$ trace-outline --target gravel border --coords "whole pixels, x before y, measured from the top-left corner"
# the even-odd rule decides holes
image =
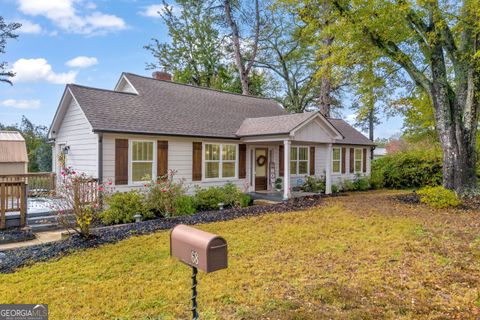
[[[77,250],[97,247],[104,244],[113,243],[126,239],[132,236],[150,234],[162,230],[170,229],[179,224],[196,225],[194,224],[226,221],[243,217],[256,216],[268,213],[282,213],[311,208],[320,204],[322,199],[318,195],[292,199],[286,202],[270,205],[258,205],[245,208],[238,208],[228,209],[221,211],[209,211],[199,212],[190,216],[184,216],[166,219],[158,219],[141,222],[103,228],[92,231],[94,237],[86,240],[81,238],[77,235],[73,235],[64,240],[27,247],[13,249],[0,252],[0,273],[12,273],[18,268],[36,262],[59,258]]]
[[[14,227],[16,228],[12,228],[4,230],[0,230],[0,244],[7,244],[15,242],[22,242],[35,239],[35,235],[32,233],[30,229],[25,229]]]

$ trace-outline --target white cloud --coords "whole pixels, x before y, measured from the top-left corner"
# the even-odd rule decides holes
[[[33,16],[43,16],[49,19],[58,27],[68,32],[89,35],[102,34],[111,31],[121,30],[127,28],[124,20],[114,15],[105,14],[97,11],[90,11],[96,8],[95,4],[90,2],[85,4],[82,0],[17,0],[19,6],[18,8],[22,13]]]
[[[141,11],[139,13],[144,16],[154,18],[158,18],[162,17],[157,13],[160,12],[164,12],[164,5],[162,4],[154,4],[146,7]],[[168,6],[172,11],[174,14],[178,13],[179,9],[177,6],[169,5]]]
[[[98,64],[98,62],[97,58],[93,57],[82,56],[78,56],[78,57],[72,59],[66,62],[66,65],[73,68],[85,68]]]
[[[19,20],[18,22],[22,25],[19,30],[20,33],[31,34],[40,34],[42,31],[42,27],[38,24],[32,22],[28,20]]]
[[[158,12],[162,12],[164,9],[164,5],[162,4],[153,4],[155,5],[150,5],[144,8],[144,10],[139,13],[144,16],[156,18],[160,18],[160,16],[158,13]]]
[[[64,73],[55,73],[53,70],[51,65],[46,60],[42,58],[34,59],[23,59],[23,58],[16,61],[13,65],[12,71],[17,74],[13,79],[14,82],[47,82],[55,84],[63,84],[75,82],[77,72],[71,71]]]
[[[21,109],[38,109],[40,106],[40,100],[22,100],[8,99],[0,102],[1,106],[14,108]]]

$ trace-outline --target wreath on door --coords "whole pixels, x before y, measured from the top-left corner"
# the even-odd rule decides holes
[[[259,157],[258,155],[257,162],[256,160],[258,166],[263,166],[266,162],[266,157],[264,155],[260,155]]]

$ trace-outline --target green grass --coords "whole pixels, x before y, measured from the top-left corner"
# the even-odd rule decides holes
[[[197,226],[202,229],[225,236],[229,245],[229,269],[206,275],[199,273],[199,308],[202,319],[321,319],[325,318],[366,319],[473,318],[479,310],[479,269],[478,229],[462,227],[461,221],[474,221],[467,213],[458,213],[455,224],[449,223],[446,218],[430,211],[392,203],[382,193],[365,193],[347,197],[328,200],[326,205],[307,211],[282,214],[274,214]],[[131,238],[116,244],[74,253],[57,261],[36,264],[12,274],[0,275],[0,302],[5,303],[48,303],[52,319],[189,319],[191,269],[169,257],[169,232],[160,232],[152,235]]]

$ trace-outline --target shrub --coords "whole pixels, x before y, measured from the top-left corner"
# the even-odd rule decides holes
[[[186,215],[191,215],[195,213],[196,212],[195,201],[194,197],[186,195],[182,195],[174,199],[173,207],[174,207],[173,215],[177,216]]]
[[[417,192],[420,197],[420,201],[432,207],[437,208],[442,208],[455,207],[460,206],[461,202],[454,191],[446,189],[440,185],[436,187],[426,187],[421,189]]]
[[[242,194],[240,201],[240,207],[244,208],[249,206],[251,205],[253,201],[252,197],[246,194]]]
[[[219,208],[218,203],[225,203],[225,195],[223,191],[220,187],[214,186],[206,188],[196,187],[195,194],[195,200],[196,206],[198,210],[216,210]]]
[[[340,187],[337,185],[332,185],[331,187],[333,195],[334,194],[335,194],[339,192],[340,191]]]
[[[368,178],[357,175],[355,178],[355,180],[353,182],[353,190],[360,191],[364,191],[369,189],[370,187],[369,181]]]
[[[389,154],[384,157],[377,159],[372,162],[372,180],[374,187],[405,188],[413,188],[427,186],[433,186],[440,185],[442,181],[442,162],[441,155],[433,150],[411,150],[413,151],[400,152]]]
[[[156,216],[152,212],[148,210],[143,202],[144,198],[138,191],[131,191],[129,192],[118,192],[106,198],[105,202],[108,208],[102,212],[100,216],[103,223],[108,225],[112,224],[127,223],[133,222],[135,220],[134,216],[137,214],[141,214],[144,219],[148,219]]]
[[[383,168],[376,168],[374,171],[372,168],[372,171],[370,175],[370,185],[372,189],[380,189],[384,187],[385,187],[384,174],[385,174],[384,170],[381,169]]]
[[[275,181],[275,187],[277,190],[281,190],[283,187],[283,182],[282,178],[278,177]]]
[[[61,172],[62,178],[58,188],[58,195],[61,200],[53,203],[52,209],[58,212],[58,220],[60,224],[69,230],[72,230],[84,238],[90,237],[91,233],[91,225],[98,219],[100,211],[100,199],[104,190],[103,186],[97,186],[93,178],[89,177],[84,173],[78,173],[71,167],[63,168]]]
[[[156,181],[152,181],[145,183],[145,187],[147,187],[146,198],[146,205],[148,209],[152,211],[157,215],[165,217],[170,217],[176,214],[175,211],[175,207],[174,203],[177,198],[185,195],[185,191],[183,183],[183,180],[178,181],[174,181],[174,171],[169,171],[169,174]]]
[[[355,189],[355,187],[352,181],[350,180],[344,180],[342,183],[342,190],[346,192],[350,191],[354,191]]]
[[[301,187],[301,189],[305,192],[309,192],[324,193],[326,188],[325,183],[325,178],[321,177],[319,177],[307,176],[305,181]]]
[[[219,189],[224,193],[224,198],[223,202],[226,207],[230,207],[239,206],[242,198],[244,194],[240,189],[236,187],[233,183],[229,182]]]
[[[243,199],[246,195],[232,183],[228,183],[221,187],[215,186],[206,188],[196,187],[195,193],[195,200],[196,206],[198,210],[215,210],[219,209],[218,203],[223,203],[225,207],[229,207],[242,206],[246,200]]]

